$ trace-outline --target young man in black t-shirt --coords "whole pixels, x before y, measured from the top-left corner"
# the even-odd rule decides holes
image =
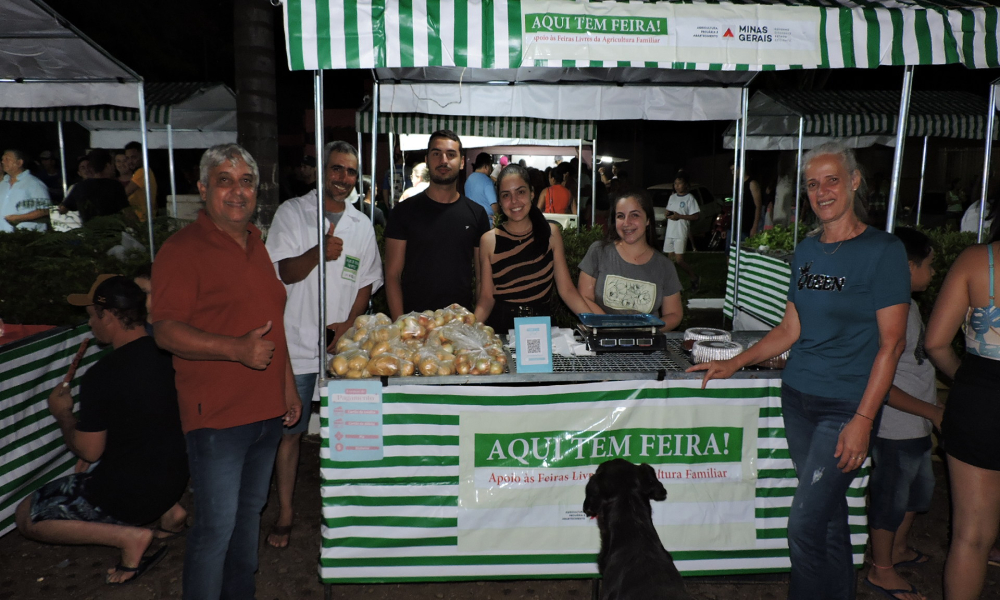
[[[74,415],[70,385],[75,369],[72,365],[65,383],[59,383],[48,398],[49,411],[56,420],[69,449],[88,464],[100,460],[92,470],[63,477],[46,484],[23,501],[16,510],[17,528],[27,537],[52,544],[96,544],[120,548],[121,562],[106,576],[109,584],[121,584],[139,577],[165,554],[166,546],[145,557],[153,539],[182,531],[187,514],[177,503],[183,493],[189,477],[185,443],[181,428],[171,355],[161,351],[145,331],[145,293],[129,278],[102,274],[88,293],[68,296],[69,303],[87,307],[91,329],[97,342],[112,345],[113,350],[82,375],[79,418]],[[143,526],[159,520],[157,532]]]
[[[474,309],[473,276],[479,277],[479,239],[491,226],[485,210],[481,206],[457,192],[457,181],[463,160],[463,151],[459,137],[453,131],[441,130],[431,134],[428,147],[427,162],[431,180],[426,190],[397,205],[391,213],[385,233],[385,284],[390,313],[393,319],[407,312],[440,309],[456,302],[470,310]]]

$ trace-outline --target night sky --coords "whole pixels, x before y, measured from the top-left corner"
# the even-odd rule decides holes
[[[71,0],[49,0],[49,5],[106,50],[150,81],[221,81],[235,89],[233,61],[233,0],[179,0],[168,2],[105,0],[98,4]],[[635,122],[602,129],[606,152],[610,146],[615,155],[632,155],[639,170],[643,161],[666,173],[683,166],[690,156],[719,155],[729,153],[721,149],[721,133],[729,122]],[[278,121],[283,162],[301,155],[302,147],[312,140],[304,124],[313,100],[311,72],[288,72],[284,46],[282,10],[274,7],[276,85],[278,92]],[[873,70],[791,71],[761,73],[752,85],[754,89],[794,88],[820,90],[901,89],[903,69],[899,67],[885,67]],[[968,70],[961,66],[918,67],[914,80],[914,90],[964,90],[986,97],[989,82],[1000,77],[1000,70]],[[326,72],[326,108],[355,109],[360,107],[372,84],[369,70]],[[47,129],[39,145],[54,148],[52,136]],[[662,175],[649,173],[646,184],[658,183]],[[343,130],[333,136],[350,139],[351,132]],[[85,143],[70,133],[70,145]],[[685,140],[681,145],[670,140]]]

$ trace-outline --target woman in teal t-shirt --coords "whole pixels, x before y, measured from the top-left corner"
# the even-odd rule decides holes
[[[791,570],[789,599],[854,599],[855,577],[845,492],[864,462],[881,408],[891,387],[897,362],[904,348],[910,289],[905,249],[896,237],[866,225],[861,174],[852,151],[838,142],[818,147],[805,156],[805,183],[811,206],[822,226],[796,248],[785,314],[782,322],[757,343],[733,359],[696,365],[691,371],[706,371],[703,386],[712,378],[727,378],[740,368],[777,356],[790,348],[790,357],[783,373],[782,410],[788,449],[799,479],[787,522]]]

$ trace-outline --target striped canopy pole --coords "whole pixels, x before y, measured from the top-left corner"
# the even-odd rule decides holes
[[[373,89],[372,114],[371,143],[371,164],[370,166],[371,178],[373,189],[376,179],[376,166],[378,125],[379,107],[379,93],[380,85],[378,80],[377,73],[373,70],[373,76],[374,80]],[[374,197],[373,199],[373,207],[370,213],[370,219],[374,227]],[[362,198],[362,211],[364,210],[363,185],[362,186],[361,194]]]
[[[735,235],[737,224],[736,203],[738,183],[738,174],[737,170],[739,166],[740,146],[742,141],[740,135],[740,126],[742,117],[737,119],[734,134],[734,146],[733,169],[732,173],[733,181],[732,194],[730,199],[731,213],[731,219],[729,243],[731,249]]]
[[[173,132],[171,124],[168,122],[166,128],[168,147],[169,172],[172,203],[172,209],[174,218],[177,218],[177,202],[176,198],[177,192],[176,188],[175,173],[174,151],[173,144]]]
[[[904,72],[903,86],[901,94],[899,113],[897,122],[896,143],[893,164],[892,177],[886,217],[886,231],[891,234],[894,230],[901,175],[901,171],[908,120],[908,115],[914,69],[913,65],[906,65]]]
[[[66,197],[68,188],[67,181],[65,147],[64,135],[62,121],[57,121],[57,125],[60,159],[60,166],[62,178],[62,184],[63,196],[64,202]]]
[[[325,167],[326,158],[323,154],[324,118],[323,111],[324,106],[323,89],[323,69],[317,69],[314,73],[314,120],[316,153],[319,172],[317,179],[317,226],[319,260],[320,266],[317,270],[318,276],[318,286],[319,320],[318,327],[319,331],[318,346],[319,368],[318,372],[321,380],[326,378],[326,332],[327,316],[326,312],[327,284],[325,261],[326,238],[324,229],[325,223],[324,199]],[[309,414],[304,414],[300,418],[309,418]]]
[[[389,179],[388,181],[389,201],[387,209],[391,210],[395,202],[394,190],[395,166],[394,152],[395,148],[395,137],[394,133],[390,132],[388,137],[389,141]],[[371,185],[372,205],[372,214],[374,214],[374,207],[376,202],[375,193],[376,187],[374,178]],[[362,195],[363,193],[363,185],[362,187]]]
[[[148,156],[148,140],[147,131],[146,108],[144,94],[144,81],[140,78],[138,85],[138,105],[141,132],[144,179],[147,214],[147,222],[149,238],[149,247],[150,261],[152,262],[155,257],[155,252],[154,227],[153,223],[155,215],[151,196],[150,181],[150,174]]]
[[[793,222],[793,250],[796,246],[797,248],[800,217],[802,178],[802,170],[804,126],[804,117],[800,116],[799,121],[798,136],[797,159],[797,166],[795,184],[795,204]]]
[[[597,139],[596,126],[593,132],[592,147],[591,174],[591,185],[592,189],[591,198],[591,228],[596,227],[596,195],[597,183],[599,179],[597,150],[596,141]]]
[[[362,152],[363,146],[363,134],[360,129],[357,133],[358,168],[358,173],[363,175],[363,166],[364,166],[362,158],[363,156]],[[356,188],[358,193],[363,195],[363,182],[361,177],[358,177],[356,184]],[[317,155],[320,154],[320,150],[317,150]]]
[[[920,218],[922,210],[922,204],[924,192],[926,164],[927,158],[929,137],[925,135],[924,139],[921,163],[921,172],[918,196],[917,209],[915,223],[918,227],[920,224]]]
[[[577,188],[577,230],[580,231],[582,220],[582,178],[583,156],[583,139],[578,139],[578,165]]]
[[[731,248],[735,250],[735,257],[733,291],[733,319],[737,317],[740,267],[740,253],[743,209],[745,184],[743,184],[746,173],[745,163],[746,159],[746,145],[745,141],[748,117],[749,91],[748,87],[743,87],[741,97],[741,118],[738,130],[741,141],[739,155],[738,168],[735,172],[736,180],[740,183],[736,186],[737,198],[734,204],[736,215],[736,226]]]
[[[984,166],[981,191],[979,220],[977,238],[977,243],[983,243],[983,233],[985,219],[989,180],[989,175],[992,151],[994,129],[997,106],[997,86],[1000,85],[1000,79],[992,84],[990,90],[988,114],[987,120],[986,141],[984,153]]]

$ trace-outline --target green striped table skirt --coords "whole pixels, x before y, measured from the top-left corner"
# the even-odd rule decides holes
[[[48,411],[47,399],[52,389],[61,382],[81,342],[92,335],[87,323],[74,328],[51,330],[37,339],[6,350],[0,347],[0,536],[15,529],[14,512],[21,500],[49,481],[72,472],[77,459],[67,448],[57,423]],[[70,391],[78,398],[80,377],[107,351],[91,343],[80,363]]]
[[[618,457],[651,464],[669,493],[665,502],[653,502],[653,518],[660,536],[682,573],[698,576],[788,570],[787,517],[797,482],[784,438],[779,379],[734,379],[714,382],[704,391],[697,380],[607,382],[527,387],[407,385],[382,388],[382,459],[350,462],[339,456],[342,416],[331,419],[327,395],[323,396],[321,415],[321,491],[323,507],[320,577],[324,583],[364,583],[479,579],[594,578],[600,541],[596,523],[581,512],[587,479],[601,462]],[[855,564],[861,566],[867,539],[865,499],[868,471],[867,464],[847,493]]]
[[[776,326],[784,316],[791,271],[790,265],[782,259],[764,255],[741,249],[739,253],[739,284],[738,289],[739,299],[735,304],[742,311],[772,326]],[[733,319],[735,268],[735,257],[731,252],[728,263],[726,292],[723,309],[725,315]]]

